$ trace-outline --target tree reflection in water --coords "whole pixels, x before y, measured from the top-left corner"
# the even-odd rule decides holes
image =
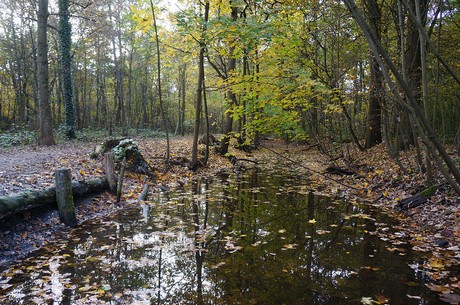
[[[93,304],[98,301],[112,304],[262,304],[266,305],[275,304],[359,304],[362,297],[389,299],[391,304],[440,304],[424,286],[422,279],[415,277],[408,264],[415,259],[409,251],[405,257],[387,250],[390,246],[369,233],[376,230],[376,224],[386,220],[370,207],[315,195],[308,190],[308,178],[300,173],[284,169],[284,172],[267,170],[223,174],[210,181],[194,181],[186,189],[162,194],[140,207],[134,206],[108,218],[82,225],[66,239],[49,246],[17,267],[21,271],[12,277],[8,270],[1,275],[12,283],[1,298],[2,304],[30,303],[34,300],[49,304],[55,290],[55,304]],[[50,272],[62,285],[52,287]],[[410,299],[407,295],[421,296],[420,300]],[[59,265],[49,263],[51,256]]]

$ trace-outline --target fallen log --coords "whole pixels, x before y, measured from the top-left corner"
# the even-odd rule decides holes
[[[330,166],[326,168],[325,173],[333,174],[341,176],[348,176],[355,175],[356,173],[347,169],[342,168],[335,166]]]
[[[435,194],[439,187],[443,185],[443,184],[439,185],[434,185],[429,187],[414,195],[407,198],[402,199],[395,207],[395,208],[398,212],[402,212],[407,210],[411,208],[414,208],[426,203],[430,197],[431,197]]]
[[[39,190],[29,189],[17,194],[6,196],[0,196],[0,220],[14,214],[28,210],[33,208],[52,204],[56,205],[56,189],[54,186]],[[96,178],[85,181],[76,181],[72,182],[72,193],[75,198],[86,196],[90,194],[103,191],[108,189],[109,185],[106,178]]]

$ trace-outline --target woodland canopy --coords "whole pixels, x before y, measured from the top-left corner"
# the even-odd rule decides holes
[[[123,134],[132,134],[145,129],[175,134],[195,133],[195,140],[206,131],[222,134],[221,153],[227,153],[229,138],[236,138],[241,146],[256,144],[262,135],[277,135],[289,141],[307,141],[317,144],[323,152],[333,156],[337,145],[352,142],[363,150],[383,142],[397,162],[399,150],[414,147],[432,157],[417,160],[421,168],[429,167],[431,162],[436,163],[450,179],[451,185],[459,191],[460,175],[444,150],[444,144],[459,144],[460,133],[459,47],[460,2],[456,0],[426,1],[388,0],[300,1],[294,0],[270,1],[181,1],[177,3],[138,0],[94,1],[84,0],[28,1],[4,0],[0,4],[3,13],[0,22],[0,130],[23,130],[37,132],[38,143],[51,145],[60,134],[73,138],[82,129],[117,130]]]

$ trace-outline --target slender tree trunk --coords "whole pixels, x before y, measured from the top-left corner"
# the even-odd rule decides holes
[[[186,69],[187,65],[185,63],[179,68],[178,83],[179,90],[178,95],[178,120],[176,130],[176,134],[180,134],[180,135],[184,136],[185,132],[184,128],[185,114],[185,108],[186,86]]]
[[[362,30],[375,56],[378,60],[386,81],[394,95],[399,105],[412,115],[417,118],[418,122],[417,126],[428,150],[436,162],[443,175],[458,195],[460,195],[460,171],[442,145],[428,121],[408,84],[398,70],[386,51],[382,46],[380,40],[375,37],[353,0],[343,0],[355,20]],[[387,65],[391,71],[401,89],[407,97],[409,103],[405,103],[394,83],[391,79],[387,69]]]
[[[384,83],[383,76],[376,58],[371,54],[371,62],[370,66],[371,76],[371,82],[369,92],[368,124],[367,126],[365,148],[368,149],[382,142],[381,119],[381,106],[383,105],[385,96]],[[366,0],[365,5],[367,13],[367,18],[370,26],[376,36],[380,39],[381,37],[381,8],[376,0]]]
[[[206,165],[208,161],[209,157],[209,150],[210,142],[209,144],[210,134],[210,127],[209,120],[208,105],[206,89],[206,79],[204,76],[202,88],[203,86],[203,97],[204,111],[205,117],[206,137],[206,143],[205,141],[206,147],[205,151],[204,164]]]
[[[167,166],[169,165],[170,155],[169,127],[167,118],[163,103],[162,95],[161,78],[161,65],[160,46],[157,27],[156,18],[153,2],[154,1],[150,0],[151,9],[155,34],[156,45],[157,57],[157,81],[159,97],[159,102],[160,110],[165,131],[167,143],[166,155],[165,164]]]
[[[62,81],[63,98],[65,107],[65,114],[66,136],[71,139],[75,138],[75,114],[73,100],[72,74],[71,47],[71,29],[69,9],[69,0],[58,0],[59,12],[59,36],[60,58]]]
[[[186,107],[185,109],[186,103],[185,105],[186,99],[186,70],[187,66],[185,63],[183,67],[182,82],[182,103],[181,116],[180,125],[181,135],[184,136],[185,134],[185,129],[184,125],[185,119],[185,115]]]
[[[48,14],[48,0],[40,0],[38,4],[38,16],[37,39],[37,54],[38,86],[39,112],[39,139],[38,141],[40,145],[55,145],[53,134],[53,124],[49,99],[49,85],[48,62],[47,24]]]
[[[233,119],[230,112],[228,110],[225,114],[225,119],[223,133],[223,137],[221,141],[220,154],[223,155],[227,154],[228,152],[229,145],[231,133],[233,129]],[[230,49],[228,61],[228,73],[227,78],[231,75],[236,68],[236,59],[234,56],[234,50],[235,48],[231,45]],[[231,108],[237,104],[237,99],[236,95],[232,91],[230,87],[227,93],[227,97],[229,101],[229,108]],[[234,23],[238,18],[238,7],[234,5],[231,0],[230,2],[232,4],[231,13],[231,19]]]
[[[204,59],[206,47],[205,37],[207,28],[206,24],[208,20],[209,16],[209,1],[205,1],[204,23],[202,26],[202,30],[200,43],[199,64],[199,68],[198,79],[196,97],[195,108],[195,121],[193,141],[192,150],[192,155],[191,166],[192,170],[196,170],[198,165],[198,140],[200,132],[201,118],[201,112],[203,96],[203,88],[205,75],[204,66]]]
[[[17,113],[18,117],[16,122],[20,124],[26,123],[26,112],[27,104],[24,92],[23,90],[24,86],[24,81],[25,77],[23,73],[25,63],[23,61],[24,56],[22,55],[26,48],[23,48],[23,35],[21,32],[19,38],[16,29],[14,20],[14,16],[12,13],[10,17],[11,31],[11,36],[13,47],[12,51],[14,58],[14,64],[10,62],[9,64],[9,68],[11,72],[11,79],[13,86],[15,94],[15,98],[17,107]]]
[[[426,48],[425,37],[423,36],[422,29],[418,29],[419,33],[420,42],[419,40],[420,49],[421,71],[421,76],[422,98],[424,110],[424,115],[428,118],[429,116],[427,102],[428,95],[427,88],[426,53]],[[426,164],[426,178],[428,185],[433,185],[433,175],[431,163],[428,150],[426,152],[425,160]],[[420,8],[420,0],[416,0],[415,2],[417,21],[419,23],[423,23]]]

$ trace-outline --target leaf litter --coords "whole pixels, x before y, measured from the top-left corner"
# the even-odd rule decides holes
[[[321,174],[328,163],[327,159],[318,152],[302,153],[303,146],[292,145],[280,151],[298,164],[303,164],[304,167],[287,166],[286,170],[296,172],[300,170],[310,174],[309,188],[313,188],[316,193],[332,196],[337,196],[377,206],[394,218],[399,220],[400,224],[388,230],[385,224],[377,224],[375,232],[368,232],[378,236],[389,243],[387,251],[396,251],[403,255],[405,246],[410,246],[414,250],[426,254],[426,259],[413,268],[422,269],[435,282],[426,286],[439,293],[445,301],[451,304],[458,300],[459,286],[457,275],[446,269],[460,265],[459,241],[460,235],[460,209],[459,199],[448,192],[441,192],[432,197],[428,203],[411,210],[404,214],[396,213],[393,208],[400,200],[417,192],[424,183],[424,176],[413,172],[409,175],[404,174],[391,160],[380,145],[354,158],[367,166],[359,172],[359,177],[347,176],[331,179]],[[80,180],[99,176],[103,173],[101,159],[94,160],[88,156],[96,143],[73,143],[46,149],[39,147],[22,147],[0,152],[0,159],[4,165],[0,172],[0,195],[7,195],[29,187],[37,189],[54,184],[54,169],[62,167],[71,167],[73,179]],[[38,217],[27,212],[19,217],[28,220],[26,225],[19,225],[15,230],[8,226],[0,232],[0,262],[6,264],[46,245],[48,241],[63,238],[70,231],[59,223],[57,213],[52,211]],[[77,216],[80,222],[109,214],[129,204],[141,192],[143,176],[131,174],[127,178],[125,194],[121,205],[116,205],[112,195],[105,193],[84,201],[77,205]],[[193,173],[183,166],[172,166],[167,174],[159,172],[153,186],[159,185],[169,189],[178,188],[200,177],[212,177],[217,173],[233,167],[228,160],[212,153],[209,166]],[[158,156],[164,156],[165,144],[163,140],[139,140],[139,147],[153,167],[160,168],[161,160]],[[250,157],[262,160],[266,168],[279,163],[270,161],[280,158],[262,149],[249,155],[235,150],[235,156]],[[177,138],[172,141],[172,155],[181,156],[191,154],[190,138]],[[236,241],[226,239],[227,250],[235,252],[241,250]],[[304,184],[297,189],[280,190],[280,194],[296,191],[305,193]],[[446,239],[449,247],[441,247],[435,242]],[[0,286],[2,290],[11,288],[3,278]],[[100,289],[92,285],[90,290],[96,293],[101,293]],[[317,234],[326,234],[331,231],[317,230]],[[276,142],[272,148],[278,149],[283,146]],[[294,244],[286,244],[285,249],[295,248]],[[371,298],[363,297],[364,302],[376,301]],[[159,188],[152,188],[158,195],[150,194],[159,197]],[[364,213],[355,217],[369,218]],[[260,193],[261,189],[253,189],[252,193]],[[41,264],[49,264],[47,257]],[[12,272],[30,272],[26,269]],[[400,233],[389,233],[395,231]]]

